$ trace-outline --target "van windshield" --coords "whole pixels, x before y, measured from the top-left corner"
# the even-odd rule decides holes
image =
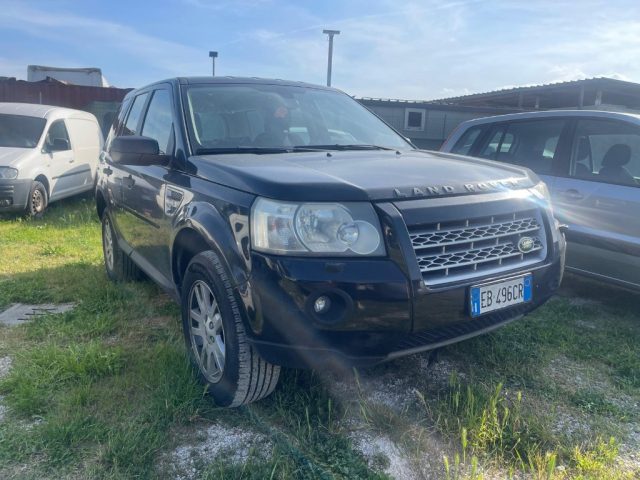
[[[46,119],[42,118],[19,115],[7,114],[0,114],[0,147],[32,148],[36,147],[46,124]]]
[[[187,87],[185,98],[188,128],[192,147],[196,154],[235,153],[276,153],[294,150],[399,149],[407,150],[414,147],[359,103],[347,95],[336,91],[305,87],[257,84],[215,85],[194,85]]]

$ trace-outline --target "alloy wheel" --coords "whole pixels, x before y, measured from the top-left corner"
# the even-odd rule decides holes
[[[210,383],[217,383],[223,375],[225,363],[225,338],[221,312],[215,296],[211,289],[204,281],[199,280],[193,283],[189,296],[189,331],[192,350],[202,373]]]
[[[114,249],[112,232],[110,223],[108,219],[105,219],[103,234],[103,248],[104,252],[105,260],[107,267],[110,271],[114,271]]]

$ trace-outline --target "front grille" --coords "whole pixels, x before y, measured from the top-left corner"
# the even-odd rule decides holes
[[[479,217],[411,227],[409,232],[420,270],[427,285],[435,285],[506,271],[532,264],[543,260],[546,255],[546,239],[540,212],[535,209],[506,214]],[[525,235],[533,240],[532,247],[524,253],[518,248],[518,243]]]
[[[14,192],[14,186],[12,185],[0,185],[0,200],[13,200]]]

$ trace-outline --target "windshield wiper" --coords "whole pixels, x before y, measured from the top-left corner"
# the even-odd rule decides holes
[[[278,147],[268,147],[246,146],[237,146],[235,147],[224,147],[200,148],[195,151],[196,155],[205,155],[228,154],[238,153],[241,154],[272,154],[298,152],[314,152],[322,150],[322,149],[316,147],[298,146],[284,147],[286,146]]]
[[[353,150],[397,150],[392,148],[377,145],[369,144],[327,144],[325,145],[308,145],[302,147],[323,150],[336,150],[340,151]]]

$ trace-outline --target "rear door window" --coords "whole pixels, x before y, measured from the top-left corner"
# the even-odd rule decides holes
[[[566,125],[566,119],[545,119],[543,120],[521,121],[501,125],[496,127],[481,149],[479,156],[526,167],[540,174],[551,174],[553,170],[553,165],[561,135]]]
[[[105,150],[109,151],[111,143],[113,140],[113,138],[119,134],[124,124],[124,120],[129,107],[132,101],[125,99],[119,109],[118,113],[113,122],[110,128],[107,138],[105,142]]]
[[[139,122],[148,96],[148,93],[144,93],[136,97],[130,110],[121,135],[137,135]]]
[[[595,119],[578,120],[573,143],[570,171],[570,175],[575,178],[632,186],[640,186],[640,127],[616,121]]]

